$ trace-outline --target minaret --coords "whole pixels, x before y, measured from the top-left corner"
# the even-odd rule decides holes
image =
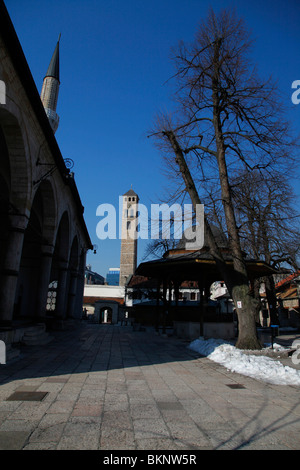
[[[58,127],[59,121],[59,117],[56,111],[57,102],[59,90],[60,83],[59,78],[59,48],[60,34],[57,43],[51,60],[45,77],[44,78],[41,94],[41,100],[45,109],[46,114],[48,118],[54,133],[55,133]]]
[[[120,276],[119,285],[124,286],[131,275],[133,275],[137,266],[137,236],[138,214],[138,203],[139,199],[137,194],[131,189],[123,195],[122,221],[121,244],[120,271]]]

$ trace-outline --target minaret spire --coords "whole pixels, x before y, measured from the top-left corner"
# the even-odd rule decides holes
[[[59,122],[59,117],[56,112],[59,88],[60,83],[59,68],[59,46],[61,34],[59,34],[59,37],[43,82],[43,85],[41,93],[41,100],[45,109],[48,118],[54,133],[56,132]]]

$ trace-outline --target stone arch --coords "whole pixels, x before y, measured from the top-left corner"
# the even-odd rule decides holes
[[[51,294],[53,299],[55,296],[55,301],[52,306],[51,311],[48,310],[48,314],[54,316],[60,323],[66,316],[67,302],[68,294],[67,290],[68,280],[68,266],[70,246],[70,220],[68,211],[64,211],[60,219],[56,234],[54,248],[49,285],[49,295]]]
[[[54,242],[55,234],[57,227],[57,222],[56,197],[54,189],[51,180],[43,180],[37,188],[35,193],[34,198],[39,194],[42,202],[43,219],[42,234],[43,240],[43,244],[54,247]]]
[[[28,222],[30,211],[30,165],[27,160],[29,155],[25,150],[25,146],[21,130],[17,118],[4,108],[0,107],[0,149],[1,153],[0,164],[0,204],[1,218],[0,241],[0,266],[1,270],[0,289],[0,324],[4,327],[10,327],[13,317],[15,300],[24,235],[25,230]]]
[[[55,242],[55,255],[57,261],[68,262],[70,245],[70,220],[69,216],[68,211],[64,211],[60,219],[57,230]]]
[[[36,316],[39,321],[44,321],[47,313],[47,301],[53,256],[54,246],[54,240],[56,229],[57,220],[56,203],[56,197],[51,180],[44,180],[39,185],[35,194],[35,198],[39,193],[42,202],[43,220],[41,234],[42,241],[41,248],[41,256],[39,272],[39,276],[36,307]]]
[[[108,323],[115,324],[118,322],[119,316],[119,304],[117,301],[113,300],[105,299],[101,299],[103,300],[97,300],[95,303],[95,318],[96,322],[101,323]]]
[[[69,243],[69,233],[70,229],[69,218],[67,211],[62,214],[59,224],[56,228],[56,232],[54,242],[54,248],[52,266],[50,282],[58,280],[58,275],[61,265],[68,265]]]
[[[16,293],[14,311],[14,319],[20,319],[25,317],[29,318],[34,316],[35,309],[36,293],[38,289],[38,283],[39,269],[42,251],[42,227],[43,221],[42,204],[40,192],[38,192],[35,197],[32,206],[28,223],[24,233],[24,237],[21,257],[19,271]]]
[[[0,125],[0,156],[1,154],[0,163],[0,216],[1,220],[0,229],[0,268],[1,272],[4,259],[9,233],[9,228],[10,224],[9,219],[9,205],[10,201],[11,181],[11,175],[9,157],[8,149],[6,143],[4,134]]]
[[[38,187],[34,195],[31,207],[29,220],[25,230],[16,293],[14,312],[14,317],[28,318],[33,319],[44,317],[46,312],[46,295],[45,286],[49,281],[50,272],[49,263],[53,249],[53,240],[55,229],[56,216],[54,195],[51,183],[45,180]]]
[[[28,156],[26,151],[21,129],[18,122],[17,118],[10,113],[5,108],[0,108],[0,125],[2,134],[2,138],[4,137],[8,155],[10,171],[8,176],[10,180],[10,203],[12,207],[20,213],[27,213],[30,205],[31,183],[30,171],[31,165],[28,160]]]
[[[107,305],[108,306],[105,306],[100,309],[99,322],[100,323],[107,323],[111,324],[112,323],[113,311],[112,307]]]

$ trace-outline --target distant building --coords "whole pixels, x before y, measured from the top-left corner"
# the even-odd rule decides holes
[[[85,271],[85,284],[92,285],[103,285],[105,280],[104,281],[104,277],[97,273],[93,271],[92,272],[91,265],[87,265]]]
[[[109,268],[109,271],[106,276],[106,282],[108,285],[112,285],[117,286],[119,285],[120,272],[120,268]]]
[[[279,322],[280,326],[288,326],[296,328],[300,328],[300,270],[298,270],[284,278],[275,284],[276,293],[278,305]]]
[[[109,323],[116,324],[124,318],[126,312],[124,302],[125,304],[125,288],[120,286],[104,285],[88,285],[86,284],[84,288],[84,293],[83,306],[87,316],[88,321],[95,323]]]

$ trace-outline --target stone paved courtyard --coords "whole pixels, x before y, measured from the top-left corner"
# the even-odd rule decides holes
[[[187,348],[188,343],[174,337],[163,337],[155,334],[154,330],[135,331],[129,326],[95,325],[82,323],[80,327],[71,331],[53,333],[55,339],[46,346],[22,348],[21,356],[17,361],[0,366],[0,449],[49,450],[224,450],[240,449],[259,450],[290,450],[300,449],[300,387],[271,385],[230,372],[218,364],[198,355]]]

